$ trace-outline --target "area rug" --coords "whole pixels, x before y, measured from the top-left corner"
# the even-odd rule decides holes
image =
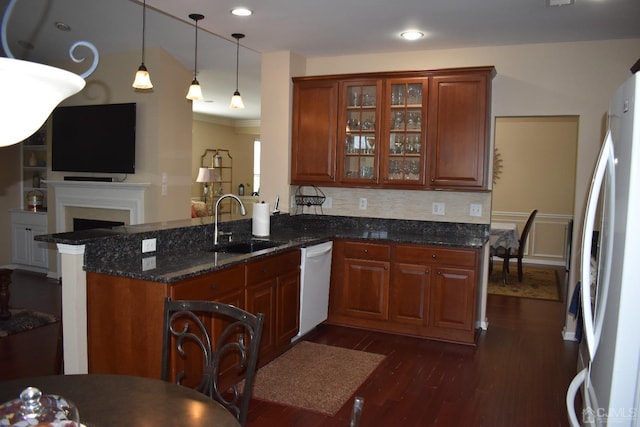
[[[386,356],[382,355],[303,341],[273,361],[258,370],[254,384],[253,397],[259,399],[318,412],[332,416],[344,405]]]
[[[7,320],[0,320],[0,337],[5,337],[9,335],[33,329],[55,322],[59,320],[56,316],[50,314],[24,309],[10,309],[11,314],[11,318]]]
[[[497,268],[494,262],[494,268],[492,273],[489,277],[488,286],[488,293],[502,295],[529,298],[559,301],[560,299],[557,269],[549,268],[543,268],[524,266],[523,271],[523,281],[519,282],[517,276],[517,267],[513,265],[510,269],[511,273],[506,284],[502,283],[502,268]]]

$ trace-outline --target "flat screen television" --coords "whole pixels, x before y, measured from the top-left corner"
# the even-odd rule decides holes
[[[52,170],[66,172],[114,173],[131,174],[135,173],[136,108],[136,103],[123,103],[119,104],[111,104],[59,107],[54,110],[52,120]]]

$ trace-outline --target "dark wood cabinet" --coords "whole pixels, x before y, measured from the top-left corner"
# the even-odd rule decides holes
[[[265,316],[259,362],[262,365],[285,350],[290,346],[292,339],[299,331],[300,277],[300,251],[296,250],[247,263],[246,307],[247,311],[254,313],[262,312]]]
[[[488,184],[490,109],[491,81],[496,72],[492,66],[455,69],[407,72],[365,73],[360,74],[294,78],[294,101],[293,110],[291,183],[370,188],[486,190]]]
[[[330,293],[330,311],[329,322],[339,324],[470,344],[475,342],[475,322],[476,318],[478,250],[407,244],[390,244],[366,243],[359,241],[335,241],[334,247],[333,271]]]
[[[289,346],[291,338],[297,334],[299,321],[300,277],[300,250],[293,250],[239,264],[220,270],[169,284],[95,273],[87,273],[87,313],[89,373],[118,374],[160,378],[161,363],[163,311],[165,298],[170,297],[176,300],[199,300],[224,302],[247,310],[253,313],[264,312],[265,322],[261,344],[263,345],[259,361],[262,366]],[[223,326],[220,319],[206,319],[215,340]],[[184,367],[179,361],[174,361],[173,372]],[[187,375],[192,368],[188,366]]]
[[[298,81],[294,77],[292,131],[292,140],[296,142],[292,144],[291,161],[291,184],[312,184],[325,185],[334,182],[336,177],[336,149],[338,118],[338,82],[334,80],[308,80]]]
[[[390,320],[397,323],[415,326],[417,331],[421,331],[428,323],[428,317],[430,302],[430,270],[428,266],[417,264],[411,264],[399,262],[395,262],[393,266],[393,281],[391,289],[390,302]]]
[[[330,316],[339,321],[353,321],[356,325],[363,326],[368,325],[371,320],[381,320],[386,321],[388,317],[388,309],[390,253],[390,245],[347,241],[334,241],[332,267],[332,274],[330,292]]]
[[[483,72],[466,72],[438,75],[431,78],[430,85],[428,117],[430,186],[434,188],[451,188],[482,189],[487,187],[487,175],[489,162],[490,96],[490,85],[493,74],[488,70]]]

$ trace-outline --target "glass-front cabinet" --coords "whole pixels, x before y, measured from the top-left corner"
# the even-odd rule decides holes
[[[379,184],[404,186],[423,185],[425,181],[425,136],[427,78],[403,79],[344,81],[341,89],[342,105],[340,122],[344,129],[343,135],[338,139],[344,143],[340,148],[340,182],[362,185]]]
[[[423,78],[419,79],[392,79],[386,81],[386,92],[385,115],[388,128],[384,136],[385,146],[384,155],[382,161],[382,178],[385,184],[423,184],[425,180],[426,131],[426,104],[428,85],[428,79]]]
[[[375,81],[361,81],[345,82],[342,88],[343,99],[340,122],[344,129],[344,133],[341,139],[343,141],[340,172],[341,176],[340,181],[345,182],[370,183],[378,183],[380,127],[380,110],[379,105],[381,93],[381,82]]]

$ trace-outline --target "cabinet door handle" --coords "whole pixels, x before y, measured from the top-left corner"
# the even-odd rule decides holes
[[[425,274],[429,274],[431,272],[428,270],[429,269],[425,270]]]
[[[432,254],[432,258],[434,259],[437,258],[437,254]]]
[[[364,253],[368,253],[368,249],[364,249],[363,251]]]
[[[437,271],[437,275],[441,275],[442,274],[441,271]]]
[[[218,288],[217,284],[213,283],[215,284],[211,284],[210,287],[211,290],[216,290]]]

